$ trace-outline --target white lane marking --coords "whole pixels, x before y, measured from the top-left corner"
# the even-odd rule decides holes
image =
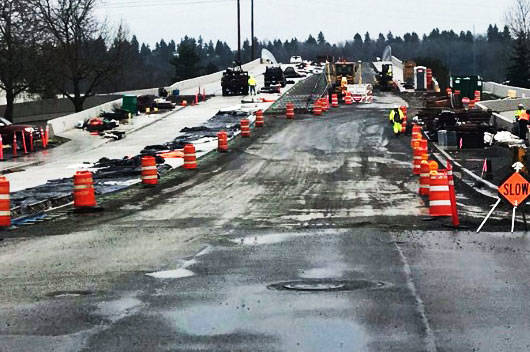
[[[431,352],[437,352],[435,337],[430,325],[429,321],[426,315],[424,302],[423,301],[417,292],[415,285],[412,279],[412,274],[411,269],[406,258],[399,245],[395,244],[403,264],[403,269],[406,275],[407,279],[407,286],[412,294],[415,298],[417,305],[417,310],[420,315],[425,328],[425,335],[424,339],[426,346],[426,351]]]

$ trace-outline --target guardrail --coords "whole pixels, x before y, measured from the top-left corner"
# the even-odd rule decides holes
[[[293,103],[294,105],[295,111],[303,113],[310,111],[315,101],[321,97],[327,92],[330,85],[325,73],[316,74],[298,82],[293,87],[266,110],[265,113],[271,114],[284,112],[287,103]]]

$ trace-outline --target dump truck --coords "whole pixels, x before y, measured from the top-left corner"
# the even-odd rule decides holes
[[[248,86],[249,75],[247,71],[244,71],[241,65],[236,63],[233,67],[227,68],[222,77],[221,83],[223,96],[240,95],[248,95],[249,91],[249,84]]]

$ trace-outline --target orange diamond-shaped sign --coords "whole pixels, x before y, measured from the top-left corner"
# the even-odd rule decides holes
[[[527,198],[530,194],[530,183],[519,172],[515,172],[502,183],[498,188],[499,194],[514,206],[520,206]]]

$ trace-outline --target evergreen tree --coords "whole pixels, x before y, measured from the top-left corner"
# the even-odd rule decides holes
[[[529,80],[530,78],[530,65],[528,56],[529,54],[527,37],[525,33],[519,32],[515,40],[513,53],[511,59],[511,64],[508,68],[507,77],[511,85],[526,88],[530,88]]]

